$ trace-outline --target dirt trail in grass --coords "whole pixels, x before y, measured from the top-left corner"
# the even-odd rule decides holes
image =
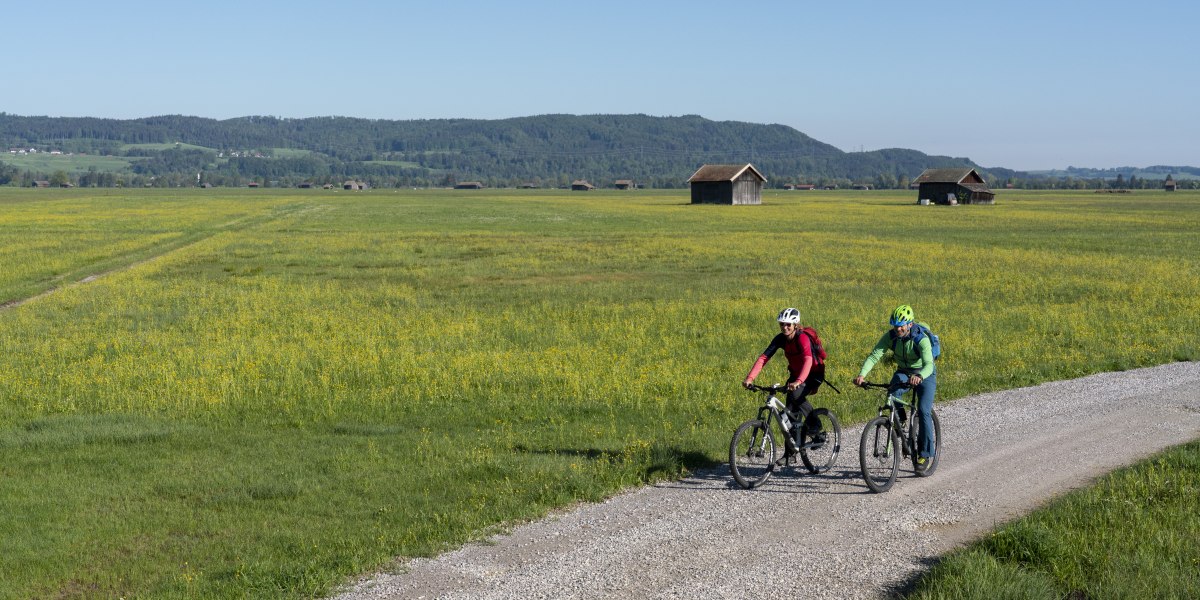
[[[775,475],[761,490],[745,491],[735,487],[726,468],[718,468],[687,479],[634,490],[598,504],[589,504],[432,559],[413,560],[398,574],[383,574],[359,582],[339,600],[378,598],[743,598],[752,597],[879,598],[905,586],[940,554],[1101,475],[1167,447],[1200,437],[1200,363],[1178,363],[976,396],[937,406],[945,432],[941,464],[935,476],[919,479],[906,469],[888,494],[871,494],[860,477],[857,452],[862,423],[844,426],[840,459],[830,473],[813,477],[795,469]]]
[[[111,274],[132,269],[177,251],[196,245],[221,233],[241,230],[286,216],[290,213],[301,214],[311,211],[313,208],[298,211],[290,206],[268,214],[248,217],[241,217],[219,225],[211,230],[181,236],[146,248],[142,248],[126,253],[129,258],[118,256],[113,259],[115,263],[99,270],[85,275],[77,273],[64,274],[47,281],[43,290],[28,297],[12,299],[0,303],[0,311],[12,309],[48,296],[62,289],[78,285],[88,284]]]

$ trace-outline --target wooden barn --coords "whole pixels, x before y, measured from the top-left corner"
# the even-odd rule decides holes
[[[580,179],[582,180],[576,180],[571,183],[571,190],[576,191],[591,191],[595,187],[586,180]]]
[[[918,201],[927,200],[937,204],[993,204],[995,195],[988,187],[981,176],[973,168],[965,167],[956,168],[927,169],[912,182],[918,186]]]
[[[689,179],[692,204],[729,204],[738,205],[761,204],[761,195],[766,179],[752,164],[747,163],[742,165],[702,165]]]
[[[455,185],[453,189],[483,189],[484,187],[483,182],[473,181],[467,182],[460,182]]]
[[[628,190],[635,189],[635,185],[633,181],[628,179],[621,179],[614,182],[615,189],[620,190]]]
[[[1169,192],[1173,192],[1177,190],[1177,185],[1171,174],[1169,174],[1166,179],[1164,183],[1164,190]]]
[[[365,182],[358,180],[348,180],[343,183],[342,187],[344,190],[355,191],[361,191],[367,189],[369,186]]]

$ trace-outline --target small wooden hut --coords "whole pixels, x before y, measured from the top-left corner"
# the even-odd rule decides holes
[[[1164,183],[1164,190],[1169,192],[1173,192],[1177,190],[1177,185],[1171,174],[1168,175]]]
[[[628,190],[635,189],[634,181],[627,179],[621,179],[614,182],[615,189],[620,190]]]
[[[927,200],[937,204],[993,204],[995,195],[988,187],[981,176],[973,168],[965,167],[952,168],[927,169],[912,182],[918,186],[918,201]]]
[[[473,181],[466,182],[460,182],[455,185],[453,189],[483,189],[484,187],[483,182]]]
[[[761,204],[761,192],[766,179],[751,163],[739,165],[702,165],[688,180],[691,190],[691,204],[727,204],[738,205]]]
[[[591,191],[595,187],[586,180],[580,179],[572,182],[571,186],[571,190],[576,191]]]

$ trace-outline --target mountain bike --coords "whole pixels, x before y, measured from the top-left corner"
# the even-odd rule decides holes
[[[916,476],[925,477],[933,474],[938,465],[941,438],[940,423],[936,410],[932,411],[934,453],[923,466],[918,464],[919,452],[918,443],[921,424],[915,404],[900,397],[895,392],[912,387],[906,383],[893,385],[864,382],[862,388],[886,389],[884,403],[879,409],[878,416],[865,425],[862,435],[859,454],[861,469],[865,481],[872,492],[881,493],[888,491],[896,480],[901,456],[911,459]]]
[[[765,484],[777,467],[789,467],[797,454],[810,473],[817,474],[827,471],[833,466],[840,451],[840,424],[835,414],[825,408],[815,408],[810,415],[820,424],[815,432],[809,432],[804,424],[796,421],[801,415],[788,410],[778,395],[787,389],[782,383],[769,386],[750,385],[747,390],[764,393],[765,399],[758,412],[758,417],[742,423],[735,431],[730,444],[730,469],[735,480],[742,488],[749,489]],[[776,441],[776,434],[781,434],[784,452],[780,457]]]

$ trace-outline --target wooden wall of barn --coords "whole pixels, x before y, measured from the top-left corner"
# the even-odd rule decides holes
[[[733,191],[732,204],[738,205],[753,204],[761,204],[761,196],[762,182],[752,176],[743,176],[736,181],[733,187]]]

